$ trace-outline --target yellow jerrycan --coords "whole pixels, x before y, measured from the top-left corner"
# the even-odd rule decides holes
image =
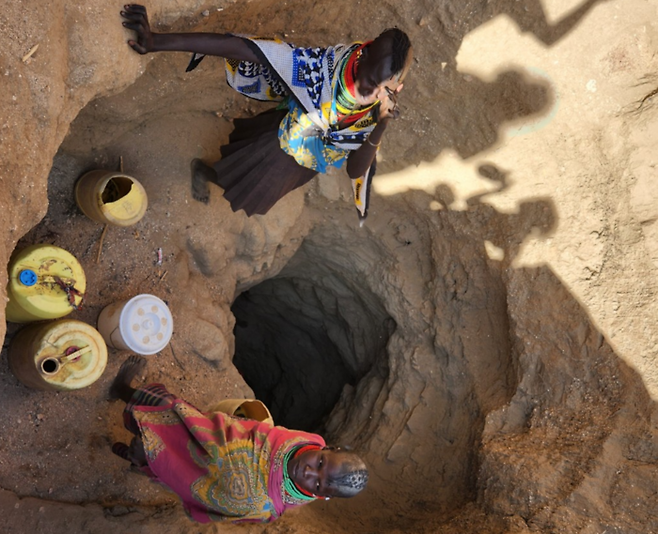
[[[35,323],[22,328],[11,340],[8,350],[8,360],[11,371],[25,385],[36,389],[47,390],[74,390],[89,386],[101,376],[107,364],[107,347],[102,337],[98,331],[86,323],[71,319],[61,319],[45,323]]]
[[[134,225],[144,216],[148,203],[145,189],[136,179],[123,173],[104,170],[96,170],[85,173],[75,184],[75,196],[76,202],[84,214],[91,219],[103,223],[122,227]]]
[[[86,277],[78,260],[66,250],[52,245],[33,245],[14,253],[9,261],[8,276],[6,319],[11,322],[22,323],[41,320],[61,318],[81,306],[86,287]]]

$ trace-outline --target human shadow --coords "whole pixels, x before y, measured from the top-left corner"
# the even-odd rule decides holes
[[[533,34],[538,40],[548,46],[552,46],[571,32],[596,5],[608,0],[586,0],[555,22],[550,22],[541,0],[499,0],[491,2],[484,0],[476,0],[457,3],[442,3],[436,6],[434,12],[443,30],[455,40],[461,42],[464,36],[479,26],[500,15],[507,15],[516,23],[521,31]]]
[[[408,118],[397,128],[403,128],[410,134],[389,150],[389,158],[379,167],[383,172],[399,170],[411,163],[431,161],[446,149],[452,149],[463,158],[471,157],[495,145],[499,139],[501,127],[510,122],[535,121],[549,114],[556,104],[556,96],[547,77],[514,68],[499,72],[495,80],[488,82],[458,69],[457,56],[465,37],[480,26],[501,15],[510,17],[522,32],[530,34],[547,47],[553,46],[575,29],[601,0],[587,0],[555,22],[551,22],[540,0],[499,0],[490,2],[484,1],[425,3],[426,11],[418,28],[412,28],[411,37],[417,51],[417,66],[411,72],[407,85],[410,89],[400,97],[403,117]]]
[[[368,222],[378,231],[367,240],[388,244],[393,256],[380,259],[406,279],[402,286],[416,279],[423,297],[399,315],[413,318],[419,307],[436,322],[431,330],[433,357],[423,360],[421,348],[412,351],[423,376],[408,379],[402,355],[390,354],[394,377],[404,382],[407,411],[396,415],[414,430],[404,435],[405,450],[414,450],[413,456],[391,454],[375,468],[383,479],[396,481],[396,485],[372,484],[380,502],[394,502],[403,494],[405,506],[379,510],[376,517],[361,517],[372,531],[392,531],[404,519],[407,531],[428,532],[427,522],[451,521],[457,532],[482,530],[496,518],[516,516],[540,532],[572,532],[570,525],[591,524],[592,531],[648,532],[658,528],[654,512],[658,470],[653,459],[657,453],[656,406],[640,374],[612,347],[583,304],[548,265],[520,266],[516,261],[527,242],[549,238],[557,225],[557,213],[552,199],[537,197],[522,202],[516,212],[506,213],[487,203],[487,197],[501,193],[511,184],[509,171],[485,162],[478,169],[479,174],[496,186],[492,191],[469,197],[465,209],[456,209],[456,195],[449,183],[440,184],[432,194],[418,189],[379,199],[384,204]],[[319,229],[319,236],[311,236],[316,248],[347,247],[346,256],[357,255],[368,245],[346,232],[332,244]],[[356,513],[364,504],[346,502],[340,514]],[[422,341],[411,335],[395,347],[422,346]],[[482,524],[474,525],[474,507],[482,512]],[[339,514],[328,510],[329,522],[340,523]],[[562,525],[559,510],[566,511],[571,524]],[[487,242],[500,249],[500,255],[492,257]],[[398,421],[379,420],[376,424],[395,427]],[[397,302],[393,296],[387,306],[395,310]],[[357,396],[353,405],[365,406]],[[332,258],[336,250],[322,252]],[[367,414],[376,421],[375,409]],[[386,287],[387,296],[397,292]],[[412,392],[422,390],[418,400]],[[624,512],[636,509],[630,518]],[[378,437],[386,439],[383,429]]]
[[[504,124],[516,121],[521,123],[525,120],[536,120],[540,117],[546,115],[553,105],[554,99],[553,90],[545,79],[530,76],[526,73],[514,70],[509,70],[499,73],[494,81],[488,82],[469,74],[463,74],[453,69],[444,73],[446,88],[441,90],[441,95],[432,107],[436,122],[425,126],[431,135],[422,135],[417,139],[411,138],[413,152],[408,152],[410,158],[416,163],[423,161],[432,161],[445,150],[450,149],[454,151],[463,159],[474,156],[494,146],[500,138],[500,131]],[[395,156],[391,156],[381,167],[382,171],[398,169],[404,167]]]

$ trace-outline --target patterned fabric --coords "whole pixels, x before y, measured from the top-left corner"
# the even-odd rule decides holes
[[[339,131],[331,131],[325,136],[321,136],[310,117],[293,99],[288,100],[289,112],[280,124],[279,133],[279,138],[282,149],[287,153],[295,158],[298,164],[325,174],[328,166],[341,167],[349,154],[355,148],[340,148],[343,147],[352,146],[360,147],[364,140],[362,132],[369,128],[373,128],[375,124],[370,114],[346,129]],[[335,101],[332,101],[329,109],[331,116],[335,118]]]
[[[296,48],[292,45],[275,39],[247,39],[253,51],[262,60],[260,64],[227,60],[227,80],[229,85],[246,96],[260,100],[282,101],[290,111],[280,124],[279,137],[281,148],[295,159],[299,165],[324,173],[329,166],[339,167],[343,165],[350,151],[358,149],[365,141],[376,125],[373,106],[367,113],[357,110],[362,117],[355,121],[342,121],[343,126],[339,127],[339,120],[345,116],[338,114],[336,107],[341,69],[362,43],[324,48]],[[365,194],[354,200],[361,219],[366,218],[369,195]],[[369,169],[364,176],[359,178],[360,188],[369,193],[371,177],[375,174]]]
[[[342,45],[326,48],[296,48],[292,45],[278,40],[250,39],[255,52],[262,60],[261,64],[227,60],[227,80],[230,86],[246,96],[260,100],[283,101],[287,96],[289,104],[308,117],[308,121],[303,128],[305,135],[319,137],[323,142],[345,150],[353,150],[359,148],[375,125],[371,114],[358,123],[340,130],[336,126],[338,121],[335,96],[338,85],[337,67],[348,60],[361,43],[355,43],[349,46]],[[282,147],[287,153],[295,152],[286,150],[286,144],[282,141]]]
[[[283,478],[284,460],[287,453],[305,444],[325,445],[322,436],[273,426],[262,422],[234,417],[220,412],[203,413],[185,401],[172,396],[162,385],[150,385],[138,390],[125,410],[137,424],[143,442],[149,466],[143,470],[153,478],[167,486],[181,498],[186,513],[193,519],[200,522],[219,521],[273,521],[287,509],[309,502],[286,493]],[[146,400],[147,404],[139,405],[140,399]]]
[[[124,426],[135,435],[139,435],[140,429],[132,414],[134,406],[163,406],[167,405],[175,399],[173,395],[167,391],[166,387],[162,384],[156,383],[144,386],[136,390],[131,399],[127,404],[123,412],[124,422]]]

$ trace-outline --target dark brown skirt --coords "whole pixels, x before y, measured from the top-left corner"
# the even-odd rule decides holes
[[[265,214],[273,207],[275,203],[291,191],[307,183],[316,175],[317,171],[301,166],[280,148],[278,136],[279,124],[287,112],[284,110],[271,109],[252,118],[234,120],[234,130],[229,137],[229,144],[220,147],[222,159],[214,164],[218,179],[218,183],[224,190],[224,196],[230,203],[234,212],[243,209],[248,216],[255,214]]]

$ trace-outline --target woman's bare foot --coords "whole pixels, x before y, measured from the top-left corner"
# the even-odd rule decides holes
[[[191,177],[192,197],[196,200],[206,204],[209,202],[209,191],[208,182],[216,183],[217,177],[214,169],[204,163],[200,159],[196,158],[191,161]]]
[[[144,371],[147,362],[145,358],[137,355],[132,355],[122,364],[110,388],[109,395],[110,399],[120,399],[128,403],[135,391],[131,384],[133,380]]]

